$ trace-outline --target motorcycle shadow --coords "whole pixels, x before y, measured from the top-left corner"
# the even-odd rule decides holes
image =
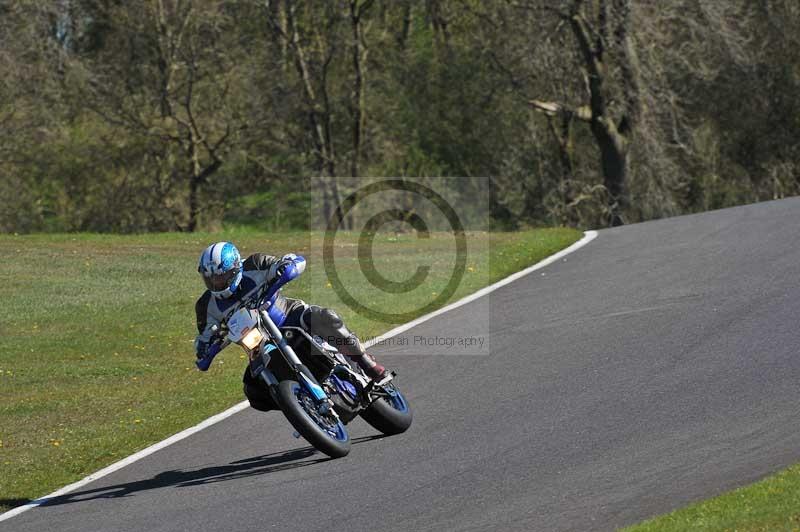
[[[279,452],[238,460],[225,465],[206,467],[194,470],[172,470],[159,473],[152,478],[69,493],[59,496],[37,500],[39,506],[51,506],[89,501],[96,499],[127,497],[140,492],[169,487],[187,487],[228,481],[300,468],[332,460],[312,447]],[[353,439],[351,443],[355,444],[384,437],[380,435]]]

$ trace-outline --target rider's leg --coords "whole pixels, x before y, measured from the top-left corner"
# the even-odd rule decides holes
[[[366,353],[364,348],[358,337],[347,328],[338,314],[331,309],[314,305],[307,307],[300,318],[301,326],[313,334],[317,334],[336,348],[343,354],[358,364],[370,378],[377,380],[386,375],[386,369],[375,361],[374,357]]]

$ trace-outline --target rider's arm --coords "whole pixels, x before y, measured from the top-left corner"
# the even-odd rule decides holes
[[[243,264],[244,271],[249,271],[256,270],[267,271],[266,282],[271,282],[280,276],[283,267],[289,264],[298,257],[292,253],[287,254],[280,258],[273,256],[260,253],[255,253],[247,258]]]
[[[206,348],[211,341],[213,336],[212,327],[220,325],[220,321],[209,312],[209,305],[212,296],[210,292],[206,291],[197,301],[195,306],[198,334],[194,341],[195,352],[197,356],[204,356]]]
[[[273,264],[280,260],[280,259],[274,256],[261,253],[255,253],[246,258],[243,264],[243,271],[264,270],[269,270]]]

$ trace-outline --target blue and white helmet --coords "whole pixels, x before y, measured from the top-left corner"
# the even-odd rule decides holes
[[[202,276],[206,286],[216,298],[228,298],[237,290],[242,278],[242,263],[239,251],[232,242],[218,242],[207,247],[201,255],[199,260],[198,271]]]

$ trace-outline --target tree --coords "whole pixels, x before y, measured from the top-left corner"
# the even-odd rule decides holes
[[[0,5],[0,189],[17,200],[0,205],[1,230],[86,230],[125,231],[214,229],[226,221],[243,223],[268,211],[273,225],[306,221],[316,192],[326,220],[361,176],[459,177],[458,200],[463,209],[485,201],[494,228],[551,223],[586,227],[613,225],[800,193],[800,103],[800,6],[789,0],[706,2],[698,0],[635,2],[628,0],[506,0],[498,3],[475,0],[365,0],[233,2],[218,0],[73,0],[48,3],[20,0]],[[284,216],[292,208],[305,209],[302,216]],[[226,211],[242,208],[235,222]],[[344,226],[357,226],[350,216]]]
[[[224,2],[213,0],[150,0],[142,4],[107,5],[106,19],[114,21],[115,31],[108,36],[105,46],[95,56],[83,58],[81,65],[85,70],[84,92],[86,105],[113,127],[135,136],[156,141],[148,147],[156,176],[155,181],[165,199],[174,193],[176,187],[186,192],[186,207],[171,205],[176,229],[196,231],[200,220],[201,191],[220,169],[237,136],[247,125],[237,108],[235,85],[238,80],[236,62],[226,46],[226,36],[231,34],[234,26],[224,8]]]
[[[626,178],[628,169],[628,154],[640,113],[638,64],[629,34],[631,24],[631,0],[598,0],[591,6],[584,0],[572,0],[565,6],[547,9],[553,11],[557,17],[568,25],[574,37],[579,53],[585,78],[588,102],[582,105],[574,106],[561,102],[533,99],[529,102],[535,109],[549,116],[559,116],[562,123],[576,119],[589,124],[600,152],[604,184],[608,193],[609,224],[613,226],[623,224],[623,213],[628,203]],[[612,71],[608,62],[613,62],[618,74],[618,84],[609,83]]]
[[[57,16],[56,6],[30,0],[20,0],[16,2],[7,2],[0,5],[0,70],[4,73],[0,82],[0,194],[15,201],[4,201],[0,207],[0,231],[21,231],[40,230],[44,227],[46,219],[54,210],[53,183],[55,176],[43,174],[43,164],[39,157],[39,149],[51,142],[58,127],[56,118],[63,108],[61,66],[63,62],[64,51],[57,40],[52,22]]]
[[[353,84],[351,109],[352,121],[352,147],[350,177],[359,177],[359,165],[361,156],[366,117],[365,90],[365,68],[367,49],[364,38],[363,23],[364,16],[373,4],[375,0],[349,0],[349,11],[352,34],[352,40],[351,44],[352,50]]]
[[[313,155],[316,161],[315,168],[318,183],[323,190],[323,215],[326,221],[330,219],[336,207],[342,203],[337,176],[337,152],[335,143],[330,79],[331,65],[338,52],[338,35],[343,17],[343,10],[338,2],[326,3],[325,8],[319,9],[305,2],[300,6],[293,0],[285,0],[277,5],[267,2],[266,15],[269,26],[275,35],[283,44],[290,55],[300,81],[307,122],[307,132],[313,146]]]

